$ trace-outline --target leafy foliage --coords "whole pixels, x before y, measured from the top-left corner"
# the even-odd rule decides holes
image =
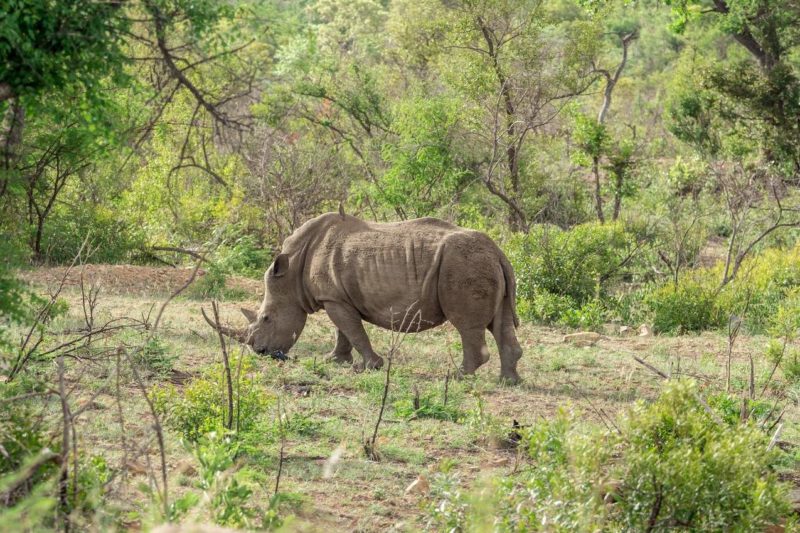
[[[546,226],[536,227],[527,235],[514,237],[505,248],[514,266],[517,279],[520,310],[524,316],[546,322],[559,322],[572,326],[588,325],[594,326],[601,322],[603,311],[599,298],[607,296],[614,282],[624,276],[627,265],[636,253],[635,237],[619,223],[607,224],[586,223],[575,227],[568,231]]]
[[[169,384],[156,386],[152,392],[154,403],[159,412],[165,415],[166,424],[189,442],[196,442],[209,433],[225,434],[224,422],[226,409],[224,375],[221,365],[217,365],[189,383],[181,390]],[[239,431],[246,432],[253,428],[272,400],[265,392],[258,378],[251,374],[253,368],[251,360],[246,359],[241,362],[241,377],[234,400],[234,421]],[[238,368],[239,360],[233,357],[230,364],[234,368]]]
[[[701,282],[689,280],[685,280],[677,285],[669,283],[656,288],[646,296],[644,302],[652,313],[654,330],[661,332],[676,333],[697,332],[709,329],[716,329],[726,323],[727,319],[719,308],[717,302],[716,294],[712,288]]]
[[[66,0],[55,3],[44,0],[12,0],[4,6],[5,15],[0,23],[0,54],[3,58],[0,68],[0,84],[9,84],[11,94],[18,95],[61,88],[77,84],[94,93],[99,80],[105,77],[122,74],[122,66],[125,60],[123,35],[129,24],[119,4],[109,2],[89,3],[78,0]]]
[[[588,433],[580,431],[564,411],[553,421],[541,423],[527,433],[524,443],[533,465],[516,478],[493,478],[473,493],[463,492],[452,475],[440,474],[431,493],[430,519],[433,526],[464,530],[480,530],[487,527],[500,531],[594,530],[599,531],[639,530],[667,531],[677,527],[700,530],[730,529],[740,531],[759,529],[777,523],[789,512],[785,489],[777,480],[773,468],[782,452],[767,449],[768,437],[751,425],[718,425],[705,411],[696,398],[697,386],[690,382],[669,383],[655,404],[640,403],[622,420],[619,433]]]

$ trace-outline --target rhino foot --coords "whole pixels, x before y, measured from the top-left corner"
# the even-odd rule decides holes
[[[376,357],[366,360],[367,361],[362,360],[357,363],[353,365],[353,369],[357,372],[362,372],[366,369],[371,370],[375,369],[379,369],[383,366],[384,362],[382,358],[378,356],[374,356]]]
[[[329,361],[340,364],[350,364],[353,362],[353,358],[352,353],[338,353],[334,351],[330,353],[326,359]]]
[[[520,384],[522,380],[516,371],[511,372],[501,372],[500,381],[505,384],[514,385]]]

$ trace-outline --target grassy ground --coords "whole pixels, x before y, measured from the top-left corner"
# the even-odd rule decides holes
[[[499,362],[494,345],[491,360],[472,378],[457,381],[447,378],[461,358],[459,336],[450,325],[406,337],[393,363],[388,405],[376,442],[381,461],[367,460],[362,443],[372,433],[383,396],[385,371],[359,373],[324,360],[334,343],[334,329],[323,312],[311,317],[292,354],[293,360],[280,364],[265,358],[258,359],[253,373],[266,382],[265,393],[272,401],[265,423],[263,441],[252,431],[248,454],[236,465],[254,491],[249,505],[265,507],[273,492],[281,442],[271,437],[278,398],[286,412],[289,430],[284,449],[280,491],[291,495],[280,509],[282,515],[293,515],[297,529],[343,531],[414,530],[424,526],[424,494],[404,491],[419,476],[427,477],[447,463],[468,484],[480,476],[511,473],[519,466],[520,456],[506,441],[514,419],[523,425],[534,425],[563,408],[573,410],[588,424],[607,424],[635,401],[655,398],[661,379],[633,359],[634,354],[664,371],[694,377],[708,393],[722,389],[728,337],[713,333],[680,337],[623,337],[609,335],[590,347],[577,347],[563,342],[563,331],[524,324],[517,333],[525,352],[519,368],[524,384],[509,387],[498,382]],[[108,519],[135,530],[146,524],[150,499],[143,488],[158,472],[158,454],[151,419],[140,391],[126,373],[122,379],[119,403],[113,362],[89,364],[70,361],[68,375],[76,406],[93,402],[77,421],[78,446],[85,455],[102,455],[117,473],[105,500]],[[220,363],[219,341],[200,316],[201,301],[178,298],[167,307],[158,336],[166,354],[175,357],[173,372],[144,374],[148,388],[172,381],[179,395],[191,378]],[[165,434],[171,499],[198,485],[198,466],[175,432],[168,429]],[[735,390],[744,391],[749,373],[749,353],[754,356],[758,392],[771,367],[762,355],[766,338],[740,338],[735,346],[733,368]],[[99,318],[148,315],[164,295],[143,293],[124,295],[109,291],[99,297]],[[72,287],[63,294],[71,309],[53,328],[68,328],[82,321],[80,293]],[[222,303],[222,319],[240,325],[239,305],[257,306],[257,294],[251,301]],[[787,422],[782,439],[796,441],[797,408],[792,401],[784,417]],[[387,353],[391,334],[372,327],[369,332],[378,353]],[[324,474],[325,464],[338,448],[341,458]],[[419,393],[423,411],[413,416],[413,398]],[[787,384],[780,394],[791,395],[798,390]],[[202,511],[195,511],[189,519],[207,520]],[[132,334],[125,342],[136,343],[138,337]],[[119,426],[119,408],[125,425]],[[442,401],[447,386],[447,405]]]

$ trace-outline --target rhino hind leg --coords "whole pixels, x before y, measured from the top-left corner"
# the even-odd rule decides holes
[[[481,366],[489,360],[489,354],[485,339],[485,330],[481,327],[474,327],[470,328],[457,328],[462,338],[463,356],[462,364],[460,370],[462,375],[472,375]]]
[[[354,368],[358,371],[366,369],[377,369],[382,367],[384,362],[382,358],[376,354],[372,347],[363,325],[361,317],[356,309],[346,304],[331,302],[327,302],[324,307],[329,317],[340,332],[362,356],[362,361],[354,364]],[[339,343],[339,338],[337,335],[337,347]]]
[[[353,346],[351,342],[341,330],[337,329],[336,344],[333,350],[329,355],[329,359],[338,363],[343,363],[352,364],[353,360],[352,352]]]
[[[511,383],[519,383],[521,379],[518,374],[517,369],[517,363],[522,355],[522,349],[516,337],[513,311],[509,305],[503,305],[495,319],[488,329],[492,332],[499,349],[501,366],[501,379]]]

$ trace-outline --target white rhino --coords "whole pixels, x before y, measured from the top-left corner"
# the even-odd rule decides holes
[[[486,234],[462,228],[432,217],[392,223],[370,223],[340,212],[324,214],[306,222],[284,241],[281,251],[265,274],[265,293],[263,303],[257,312],[242,309],[250,323],[248,329],[237,330],[209,322],[216,329],[250,345],[257,353],[281,355],[291,348],[303,330],[308,315],[324,309],[338,330],[332,357],[339,362],[353,363],[353,347],[363,356],[355,368],[380,368],[384,361],[373,349],[361,321],[366,321],[383,328],[409,332],[422,331],[450,321],[461,335],[463,350],[462,373],[471,374],[489,359],[484,332],[490,330],[500,348],[501,378],[513,382],[520,381],[516,367],[522,351],[515,334],[519,322],[515,307],[515,279],[512,267],[501,249]]]

